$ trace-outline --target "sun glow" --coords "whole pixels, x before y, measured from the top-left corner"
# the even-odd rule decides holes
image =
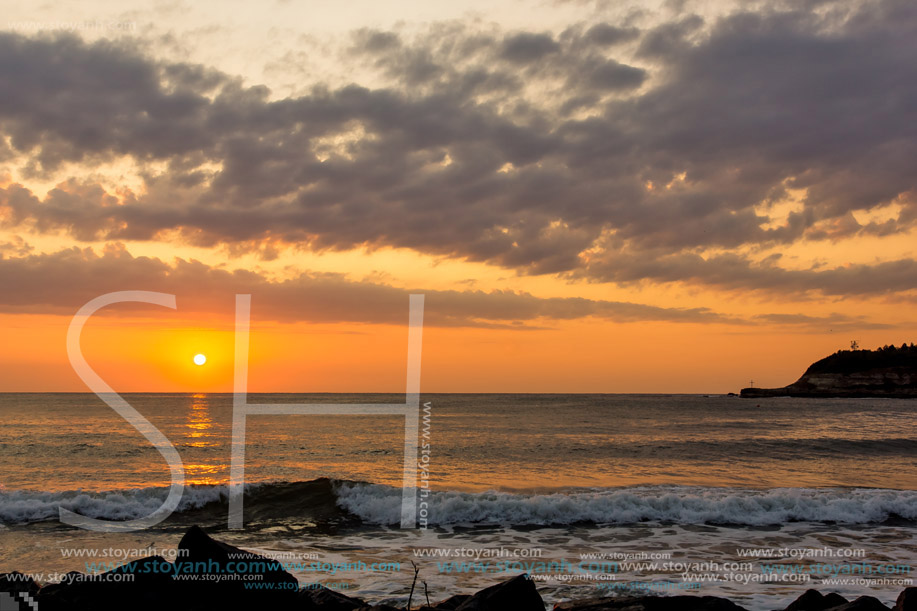
[[[207,360],[206,356],[203,354],[198,353],[200,354],[196,354],[193,358],[193,361],[196,365],[201,366],[205,364]]]

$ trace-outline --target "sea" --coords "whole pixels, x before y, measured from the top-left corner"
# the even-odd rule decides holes
[[[231,394],[125,394],[123,398],[166,436],[182,458],[185,486],[178,509],[160,524],[134,532],[95,532],[61,523],[60,507],[93,518],[117,521],[144,517],[159,507],[169,491],[170,467],[151,443],[94,394],[0,394],[0,573],[17,570],[51,583],[69,571],[100,572],[153,552],[174,559],[182,532],[195,523],[216,538],[278,560],[305,586],[321,585],[376,603],[405,604],[416,576],[413,604],[476,591],[524,572],[533,579],[547,606],[575,598],[655,594],[724,596],[752,611],[780,609],[811,587],[852,597],[871,594],[889,606],[913,579],[917,558],[917,401],[880,399],[738,398],[718,395],[532,394],[427,394],[421,395],[417,505],[418,524],[402,528],[404,417],[380,415],[249,415],[246,422],[244,521],[241,529],[229,528],[228,489],[233,413]],[[404,403],[403,394],[249,395],[249,403]]]

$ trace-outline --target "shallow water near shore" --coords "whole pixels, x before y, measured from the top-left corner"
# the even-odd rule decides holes
[[[581,597],[651,592],[723,595],[754,611],[781,608],[809,587],[854,596],[867,593],[891,604],[917,560],[917,404],[911,401],[770,399],[755,400],[689,395],[428,395],[424,433],[430,445],[426,529],[398,529],[404,427],[397,417],[313,416],[249,417],[245,530],[228,531],[226,496],[232,411],[231,395],[125,395],[126,399],[162,430],[182,455],[188,485],[178,512],[154,529],[128,534],[91,533],[57,523],[59,506],[97,518],[122,519],[145,516],[165,498],[169,471],[157,451],[93,394],[0,394],[0,524],[0,570],[45,573],[101,569],[147,550],[169,555],[189,524],[200,524],[219,539],[290,562],[290,570],[303,584],[319,582],[371,601],[405,601],[417,562],[432,599],[479,589],[523,571],[533,575],[546,602]],[[396,395],[252,395],[251,402],[325,402],[396,403],[404,399]]]

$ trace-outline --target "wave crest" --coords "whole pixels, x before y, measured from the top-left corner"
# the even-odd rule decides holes
[[[474,493],[449,491],[434,491],[426,499],[428,525],[443,526],[466,524],[559,525],[582,523],[599,524],[621,524],[651,521],[690,524],[722,524],[760,526],[796,522],[829,522],[849,524],[880,523],[895,517],[917,521],[917,492],[873,489],[777,489],[760,491],[714,488],[678,487],[633,487],[541,494],[515,494],[499,492]],[[344,483],[338,487],[338,504],[367,522],[378,524],[396,524],[400,518],[401,490],[386,486],[361,483]]]
[[[793,488],[764,490],[663,486],[587,489],[537,494],[499,492],[419,491],[429,526],[478,525],[514,525],[523,526],[585,524],[621,524],[645,522],[763,526],[795,522],[827,522],[847,524],[875,524],[894,518],[917,522],[917,491],[877,489],[815,489]],[[317,524],[355,524],[395,525],[400,524],[402,489],[382,484],[322,479],[306,482],[250,484],[245,487],[245,522],[266,525],[280,521],[307,521]],[[13,524],[57,520],[59,506],[93,518],[116,520],[136,519],[148,515],[159,506],[169,490],[164,486],[93,493],[79,491],[43,492],[20,490],[0,490],[0,523]],[[171,522],[213,524],[227,520],[228,492],[227,485],[189,485]]]

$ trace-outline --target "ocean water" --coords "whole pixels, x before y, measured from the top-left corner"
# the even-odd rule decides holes
[[[169,485],[169,468],[148,441],[93,394],[3,394],[0,405],[0,570],[42,573],[95,570],[150,549],[169,555],[188,524],[200,524],[222,540],[292,562],[291,571],[304,583],[319,583],[377,602],[405,602],[417,562],[432,600],[481,588],[521,572],[532,574],[547,604],[570,598],[644,592],[725,595],[753,611],[780,608],[811,586],[849,596],[871,594],[890,604],[917,564],[917,402],[902,400],[745,399],[691,395],[424,395],[423,442],[429,443],[429,494],[423,497],[427,528],[400,529],[403,423],[395,416],[250,416],[247,423],[245,529],[227,530],[227,501],[232,415],[232,395],[129,394],[124,397],[169,438],[183,459],[187,486],[178,512],[157,527],[136,533],[93,533],[58,523],[60,506],[98,519],[140,518],[160,505]],[[250,403],[399,403],[400,395],[312,395],[250,395]]]

